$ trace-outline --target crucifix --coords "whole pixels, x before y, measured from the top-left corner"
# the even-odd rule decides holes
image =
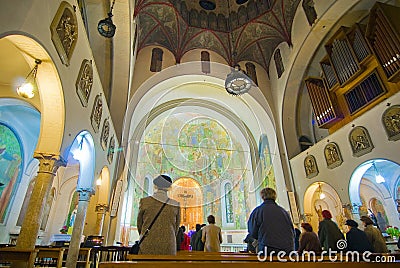
[[[183,206],[184,211],[183,216],[183,221],[186,223],[187,222],[186,217],[187,203],[187,199],[189,198],[193,198],[193,195],[192,194],[188,194],[185,190],[183,194],[178,194],[178,197],[183,198],[183,200],[184,208]]]

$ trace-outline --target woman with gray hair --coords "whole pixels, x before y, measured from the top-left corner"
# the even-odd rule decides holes
[[[138,231],[141,237],[145,235],[146,237],[143,241],[140,246],[139,254],[149,254],[172,255],[176,255],[177,248],[176,241],[176,237],[180,222],[180,204],[175,200],[169,199],[167,193],[172,184],[172,179],[167,175],[160,175],[154,179],[153,182],[156,187],[157,191],[151,196],[143,198],[140,201],[137,222]],[[151,230],[147,232],[146,231],[160,210],[164,202],[166,204],[151,228]]]
[[[280,251],[284,251],[288,254],[294,250],[294,230],[292,221],[288,212],[276,203],[276,193],[274,189],[268,187],[261,190],[260,195],[264,202],[253,210],[248,221],[248,229],[250,236],[258,240],[258,250],[263,252],[264,254],[276,254]]]

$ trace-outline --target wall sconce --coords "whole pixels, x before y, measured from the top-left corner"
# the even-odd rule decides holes
[[[101,186],[102,182],[102,178],[100,176],[96,181],[96,185],[99,186]]]
[[[375,179],[376,183],[381,184],[379,183],[383,183],[385,182],[385,178],[382,176],[381,175],[377,168],[375,164],[375,162],[373,162],[372,165],[374,169],[375,175]]]
[[[33,98],[35,94],[35,91],[37,91],[36,75],[37,75],[38,66],[42,61],[38,59],[35,59],[35,65],[34,67],[29,73],[26,77],[24,81],[21,85],[17,87],[16,92],[17,90],[18,95],[24,98]]]
[[[318,191],[317,189],[318,193],[319,199],[321,199],[321,200],[325,198],[326,196],[323,192],[322,188],[321,183],[318,183]]]

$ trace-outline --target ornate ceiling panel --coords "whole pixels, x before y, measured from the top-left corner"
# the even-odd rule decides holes
[[[139,26],[139,50],[150,45],[157,45],[165,47],[173,53],[178,63],[182,56],[187,52],[194,49],[207,49],[222,55],[232,66],[235,62],[244,61],[254,61],[268,70],[273,51],[282,42],[286,42],[291,46],[291,29],[294,16],[300,0],[250,0],[239,6],[234,0],[219,0],[213,1],[217,7],[211,11],[202,9],[198,1],[188,0],[173,0],[167,1],[145,0],[138,0],[135,9],[135,13]]]

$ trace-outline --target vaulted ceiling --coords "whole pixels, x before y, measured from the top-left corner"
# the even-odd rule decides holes
[[[178,63],[185,53],[194,49],[207,49],[215,52],[222,56],[230,65],[242,61],[251,61],[260,64],[265,70],[269,70],[269,63],[275,49],[280,43],[285,42],[291,47],[291,29],[294,16],[300,0],[203,0],[199,1],[187,0],[171,0],[167,1],[149,0],[137,0],[135,10],[135,18],[138,24],[138,51],[146,46],[155,45],[165,47],[173,53]]]

